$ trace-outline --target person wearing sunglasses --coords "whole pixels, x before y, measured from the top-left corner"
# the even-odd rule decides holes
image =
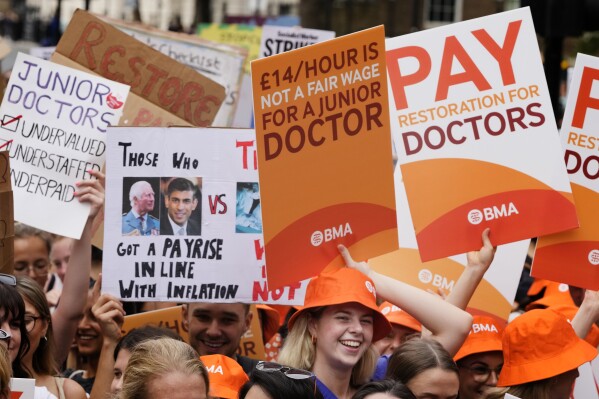
[[[455,352],[464,340],[469,330],[472,319],[469,314],[422,290],[372,271],[367,263],[354,261],[345,247],[340,246],[340,251],[347,266],[331,273],[323,273],[309,282],[306,292],[305,305],[289,319],[289,334],[278,358],[280,363],[297,368],[310,370],[316,375],[318,387],[326,399],[344,398],[349,399],[360,386],[368,382],[373,374],[379,356],[372,343],[387,336],[391,328],[389,322],[379,310],[376,302],[377,292],[385,299],[408,312],[432,332],[434,337]]]
[[[13,377],[20,378],[29,378],[29,374],[25,370],[21,362],[22,355],[28,350],[29,346],[25,324],[25,307],[24,302],[16,287],[16,279],[14,276],[0,273],[0,328],[7,333],[8,337],[0,341],[2,345],[6,347],[12,367]]]
[[[239,392],[239,399],[276,399],[280,398],[291,399],[323,399],[323,396],[317,386],[315,376],[311,372],[301,369],[290,368],[274,362],[260,362],[250,375],[249,381],[242,386]]]

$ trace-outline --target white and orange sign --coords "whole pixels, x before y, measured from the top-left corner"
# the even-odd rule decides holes
[[[495,245],[576,228],[578,223],[570,185],[562,158],[562,153],[529,8],[524,8],[390,39],[386,43],[390,96],[392,132],[402,170],[421,257],[424,262],[480,248],[481,232],[488,227],[492,228]]]
[[[599,203],[599,157],[597,153],[599,146],[599,134],[596,129],[599,122],[599,58],[579,54],[576,60],[575,68],[562,125],[561,136],[567,170],[569,174],[580,223],[579,229],[542,237],[538,240],[532,267],[533,276],[595,290],[599,289],[599,214],[597,210]]]
[[[336,246],[341,243],[349,247],[355,259],[364,259],[394,250],[398,248],[393,181],[392,156],[388,109],[384,44],[384,30],[382,26],[251,62],[252,76],[264,230],[267,276],[270,289],[316,275],[326,267],[343,264]]]
[[[406,194],[399,167],[396,167],[395,182],[397,205],[397,214],[400,249],[390,253],[369,260],[369,264],[374,270],[419,288],[437,293],[449,294],[466,267],[467,263],[466,255],[453,256],[424,263],[420,260],[415,234],[407,202]],[[510,314],[529,245],[530,240],[525,240],[499,246],[493,262],[475,291],[467,307],[470,313],[490,316],[500,320],[507,321]],[[492,229],[490,236],[491,241],[495,246],[495,233]],[[482,247],[482,240],[479,236],[478,248]]]

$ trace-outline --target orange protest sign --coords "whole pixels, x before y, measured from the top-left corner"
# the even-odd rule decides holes
[[[285,53],[254,61],[251,65],[263,217],[263,228],[267,261],[267,279],[270,290],[316,275],[326,267],[342,264],[336,244],[347,245],[356,259],[363,259],[392,251],[398,247],[393,180],[393,170],[384,48],[384,30],[381,26]]]
[[[561,130],[562,145],[565,151],[566,166],[572,185],[572,190],[580,223],[580,228],[566,232],[540,237],[537,243],[531,271],[533,276],[594,290],[599,289],[599,222],[597,207],[599,203],[599,158],[596,154],[599,147],[599,134],[595,131],[599,118],[598,96],[592,88],[599,79],[599,58],[578,54]]]

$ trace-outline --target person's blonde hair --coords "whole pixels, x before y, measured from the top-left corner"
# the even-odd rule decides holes
[[[151,379],[175,372],[180,372],[189,375],[198,375],[202,377],[206,387],[206,396],[209,391],[209,379],[207,370],[196,351],[186,343],[170,338],[161,338],[143,342],[136,346],[125,369],[122,388],[117,398],[122,399],[146,399],[148,395],[147,388]]]
[[[10,360],[8,352],[4,345],[0,345],[0,399],[10,399],[10,379],[12,375],[12,369]]]
[[[312,370],[314,364],[316,353],[316,347],[312,340],[308,327],[311,318],[319,319],[325,307],[319,307],[298,316],[291,329],[279,354],[278,363],[291,367],[307,370]],[[371,344],[353,368],[350,384],[354,387],[360,386],[370,381],[375,369],[377,361],[379,357],[371,342]]]
[[[519,398],[528,399],[550,399],[551,397],[552,378],[527,383],[510,387],[500,388],[495,388],[489,391],[485,399],[504,399],[506,392]]]

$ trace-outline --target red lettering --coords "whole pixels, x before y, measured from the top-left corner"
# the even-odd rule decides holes
[[[111,59],[112,54],[116,53],[123,57],[125,56],[126,52],[125,47],[118,45],[109,47],[104,54],[100,66],[100,74],[108,79],[123,83],[123,74],[119,73],[111,72],[109,69],[110,65],[115,64],[115,61]]]
[[[473,31],[472,33],[487,50],[497,61],[499,65],[503,84],[507,86],[515,83],[515,79],[511,59],[522,21],[520,20],[509,23],[502,49],[484,29]]]
[[[584,67],[582,72],[581,81],[575,108],[572,120],[572,125],[577,128],[583,129],[586,113],[589,108],[599,110],[599,99],[591,97],[591,91],[594,81],[599,80],[599,70],[587,67]]]
[[[411,85],[421,82],[427,77],[431,70],[431,59],[428,53],[424,48],[416,46],[405,47],[386,51],[387,66],[396,108],[397,110],[406,109],[408,105],[405,91],[405,87]],[[417,59],[419,63],[419,67],[417,71],[410,75],[402,76],[400,69],[398,59],[407,57],[412,57]]]
[[[142,91],[141,95],[146,98],[149,97],[156,83],[162,78],[168,76],[168,73],[165,71],[152,64],[148,64],[146,69],[153,73]]]
[[[83,31],[81,37],[74,47],[69,56],[70,59],[76,60],[82,49],[84,52],[86,64],[90,69],[95,70],[96,66],[95,58],[92,49],[92,47],[102,42],[106,34],[105,28],[100,24],[96,22],[89,22]],[[92,34],[96,30],[99,35],[96,39],[91,39]]]

